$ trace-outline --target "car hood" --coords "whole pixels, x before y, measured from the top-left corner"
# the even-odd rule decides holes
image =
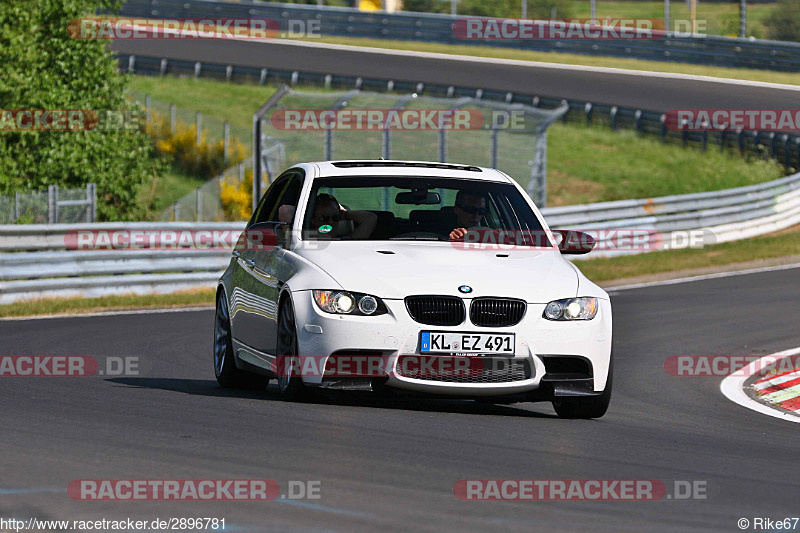
[[[410,295],[431,294],[467,297],[494,296],[520,298],[530,303],[544,303],[557,299],[577,296],[578,276],[574,268],[555,250],[532,249],[528,250],[463,250],[443,242],[334,241],[325,243],[319,250],[300,249],[297,253],[329,274],[343,289],[370,294],[387,299],[400,299]],[[468,296],[458,291],[463,284],[473,288]],[[337,287],[318,287],[322,289]]]

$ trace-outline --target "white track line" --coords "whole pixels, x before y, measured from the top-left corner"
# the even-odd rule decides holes
[[[744,392],[744,383],[759,369],[764,368],[763,360],[767,358],[772,358],[786,356],[790,356],[800,354],[800,347],[765,356],[751,363],[745,368],[727,377],[721,382],[720,387],[722,394],[732,401],[751,410],[777,418],[791,422],[800,423],[800,417],[772,408],[753,399]]]

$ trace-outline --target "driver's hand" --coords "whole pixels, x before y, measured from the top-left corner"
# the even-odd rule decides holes
[[[449,235],[450,240],[458,240],[463,239],[467,232],[467,228],[457,228],[452,231]]]

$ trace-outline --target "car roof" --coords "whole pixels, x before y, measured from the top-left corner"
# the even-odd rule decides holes
[[[472,165],[423,161],[387,160],[343,160],[308,163],[317,167],[317,176],[322,177],[349,176],[421,176],[501,182],[509,183],[510,179],[499,170]]]

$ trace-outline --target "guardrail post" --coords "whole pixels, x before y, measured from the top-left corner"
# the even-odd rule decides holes
[[[135,71],[135,63],[136,57],[135,55],[131,55],[128,59],[128,73],[134,73]]]
[[[53,224],[57,222],[58,218],[58,187],[55,185],[49,185],[48,188],[48,223]]]
[[[774,132],[770,132],[769,134],[770,144],[770,156],[774,158],[775,156],[776,158],[777,150],[777,137]]]
[[[438,162],[446,162],[447,157],[446,136],[446,130],[444,129],[439,130],[438,147]]]
[[[685,148],[688,144],[688,133],[689,133],[687,128],[688,124],[688,121],[684,119],[682,122],[681,127],[681,134],[682,144]]]
[[[585,106],[585,111],[586,123],[587,125],[592,123],[593,105],[592,103],[587,102]]]
[[[705,151],[707,150],[708,138],[708,124],[704,122],[701,126],[702,126],[703,130],[702,131],[702,150]]]
[[[571,111],[571,107],[568,106],[568,108],[566,112],[562,115],[562,123],[566,124],[567,122],[568,116]],[[567,100],[561,100],[561,105],[568,105],[568,104]]]
[[[641,109],[637,109],[634,116],[635,118],[635,128],[637,132],[642,132],[642,122],[643,124],[642,117],[643,113]]]
[[[610,116],[609,114],[610,122],[610,126],[612,130],[616,130],[617,128],[617,118],[618,110],[617,106],[613,106],[610,111]]]
[[[226,81],[230,82],[232,80],[233,72],[233,66],[231,65],[227,65],[226,68]]]
[[[660,137],[662,142],[666,142],[667,134],[666,118],[666,114],[662,114],[660,118]]]
[[[175,135],[177,123],[176,125],[177,120],[176,113],[177,113],[176,106],[175,104],[170,104],[170,128],[171,134]]]
[[[268,75],[268,69],[264,68],[262,70],[261,68],[260,79],[260,85],[265,85],[267,81]]]
[[[737,142],[739,150],[741,155],[745,155],[746,143],[744,136],[744,130],[740,129],[738,130],[737,131]]]
[[[168,61],[165,57],[161,59],[160,70],[160,75],[163,76],[166,74],[167,69]]]

